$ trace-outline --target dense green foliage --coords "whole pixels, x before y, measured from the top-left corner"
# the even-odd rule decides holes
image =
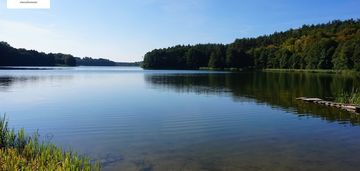
[[[156,49],[147,53],[144,57],[143,67],[151,69],[198,69],[202,67],[219,68],[249,68],[256,69],[273,68],[296,69],[325,69],[348,70],[355,70],[360,71],[360,20],[350,20],[342,21],[336,20],[326,24],[312,25],[305,25],[298,29],[291,29],[284,32],[280,32],[255,38],[248,38],[238,39],[234,42],[228,45],[214,44],[201,44],[192,46],[188,45],[184,46],[180,45],[163,49]]]
[[[74,66],[76,65],[76,61],[74,57],[72,55],[64,54],[57,53],[57,54],[52,53],[48,54],[40,52],[38,52],[34,50],[18,49],[11,47],[8,43],[4,42],[0,42],[0,66]]]
[[[75,154],[71,152],[65,152],[59,148],[52,144],[48,143],[40,143],[38,134],[36,132],[33,137],[27,137],[23,128],[16,133],[8,128],[8,124],[4,116],[3,118],[0,118],[0,170],[10,170],[8,171],[23,170],[27,171],[34,170],[57,170],[61,171],[74,170],[74,171],[81,170],[89,171],[94,170],[100,170],[100,164],[91,164],[89,160],[85,157],[80,157]]]
[[[83,58],[76,58],[76,61],[77,65],[82,66],[116,66],[117,64],[116,62],[106,59],[101,58],[97,59],[96,59],[89,57],[85,57]]]
[[[97,59],[89,57],[79,58],[80,57],[75,57],[71,55],[58,53],[57,54],[51,53],[48,54],[36,51],[35,50],[17,49],[11,46],[5,42],[0,42],[0,66],[140,66],[141,62],[115,62],[107,59],[101,58]]]

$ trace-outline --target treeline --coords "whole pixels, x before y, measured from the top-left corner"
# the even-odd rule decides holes
[[[18,49],[11,46],[5,42],[0,42],[0,66],[119,66],[117,62],[102,58],[96,59],[90,57],[86,57],[82,58],[71,56],[73,55],[58,53],[51,53],[47,54],[42,52],[39,52],[34,50]],[[120,65],[125,64],[132,65],[132,63],[121,63]]]
[[[275,32],[274,34],[261,36],[256,38],[248,38],[238,39],[234,42],[228,45],[216,44],[180,45],[162,49],[156,49],[145,54],[144,58],[143,67],[149,69],[198,69],[202,67],[219,68],[232,68],[255,69],[273,68],[296,69],[325,69],[348,70],[356,70],[360,71],[360,20],[349,19],[344,21],[336,20],[326,24],[310,25],[305,25],[298,29],[293,29],[283,32]]]
[[[4,42],[0,42],[0,66],[76,66],[76,60],[72,55],[57,53],[51,53],[47,54],[42,52],[34,51],[36,50],[17,49],[9,45],[8,43]]]
[[[82,66],[116,66],[117,64],[116,62],[106,59],[101,58],[97,59],[96,59],[89,57],[85,57],[83,58],[76,58],[76,61],[77,65]]]
[[[142,62],[116,62],[106,59],[102,58],[94,59],[96,58],[87,57],[81,58],[77,57],[76,60],[77,65],[80,66],[140,66]]]
[[[142,62],[117,62],[116,65],[119,66],[141,66]]]

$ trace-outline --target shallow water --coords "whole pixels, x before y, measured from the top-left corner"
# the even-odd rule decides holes
[[[0,113],[7,113],[11,127],[24,128],[30,133],[38,129],[44,140],[53,142],[66,148],[70,148],[101,161],[105,170],[162,170],[166,171],[175,170],[312,170],[360,170],[360,116],[336,109],[295,101],[296,97],[302,96],[332,99],[340,92],[349,91],[360,86],[360,78],[353,76],[307,73],[290,73],[258,72],[240,73],[197,71],[145,71],[135,67],[78,67],[76,68],[57,68],[53,70],[0,70]]]

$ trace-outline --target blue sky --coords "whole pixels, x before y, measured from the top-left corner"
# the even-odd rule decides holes
[[[87,56],[108,58],[117,61],[140,61],[146,52],[156,48],[161,48],[181,44],[212,43],[232,43],[236,38],[253,37],[278,31],[282,31],[292,28],[297,28],[305,24],[313,24],[326,22],[336,19],[360,18],[360,0],[354,0],[51,0],[51,10],[15,10],[6,8],[6,0],[0,0],[0,41],[6,41],[18,48],[36,49],[40,51],[69,53],[81,57]]]

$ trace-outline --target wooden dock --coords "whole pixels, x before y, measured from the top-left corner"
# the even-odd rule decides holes
[[[355,113],[360,114],[360,106],[358,106],[350,104],[338,103],[330,101],[326,101],[322,99],[318,98],[310,98],[304,97],[300,97],[296,99],[299,100],[304,101],[306,102],[318,104],[328,106],[339,108],[351,112]]]

